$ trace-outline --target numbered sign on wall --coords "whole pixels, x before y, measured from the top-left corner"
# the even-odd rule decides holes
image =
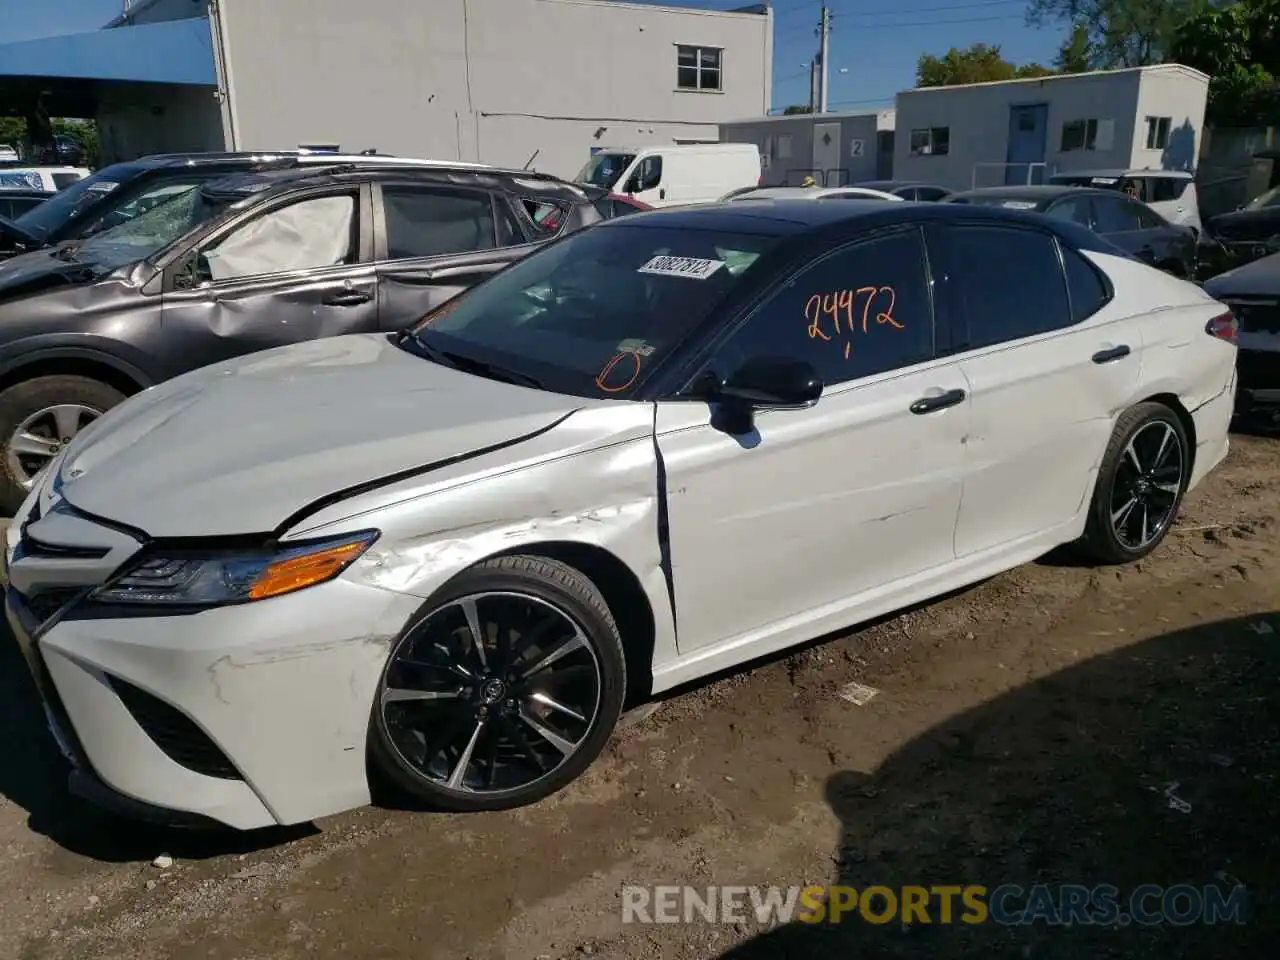
[[[860,139],[852,139],[850,143],[850,157],[862,157],[864,154],[864,140]]]

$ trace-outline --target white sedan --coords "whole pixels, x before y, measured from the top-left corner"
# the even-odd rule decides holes
[[[945,203],[764,201],[662,210],[611,220],[534,252],[397,334],[345,336],[262,352],[186,374],[131,398],[81,432],[49,466],[7,530],[1,570],[9,621],[41,689],[53,733],[74,766],[73,789],[133,815],[210,820],[242,829],[301,822],[370,802],[369,763],[430,804],[464,811],[536,802],[572,782],[603,750],[624,704],[965,586],[1076,541],[1100,563],[1132,562],[1157,548],[1184,498],[1226,454],[1235,382],[1235,318],[1199,288],[1144,265],[1079,226],[1017,211]]]

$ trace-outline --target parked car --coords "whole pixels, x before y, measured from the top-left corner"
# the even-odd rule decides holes
[[[1280,187],[1273,187],[1247,203],[1240,210],[1218,215],[1208,221],[1208,231],[1221,245],[1223,253],[1221,268],[1225,269],[1246,264],[1254,260],[1280,252]]]
[[[761,159],[758,146],[746,143],[705,143],[604,149],[593,155],[575,179],[579,182],[605,188],[614,193],[630,196],[652,207],[714,201],[730,190],[761,184]]]
[[[5,143],[0,143],[0,162],[11,161],[19,161],[20,158],[16,149],[11,144]]]
[[[1182,278],[1195,279],[1197,275],[1197,236],[1190,228],[1171,224],[1145,204],[1110,191],[1064,186],[1012,186],[983,188],[954,194],[946,202],[961,204],[986,205],[1037,212],[1056,219],[1070,221],[1097,233],[1146,263]]]
[[[139,815],[202,817],[240,828],[306,821],[369,801],[369,763],[430,804],[462,810],[509,808],[550,795],[583,772],[606,744],[623,704],[978,581],[1078,539],[1102,563],[1146,557],[1169,531],[1182,499],[1226,455],[1236,352],[1231,314],[1197,287],[1147,267],[1090,232],[1063,221],[988,206],[765,201],[643,213],[598,223],[543,247],[397,334],[335,337],[214,364],[131,398],[60,452],[5,532],[6,604],[81,792]]]
[[[66,188],[89,176],[89,169],[64,166],[34,166],[8,165],[0,168],[0,185],[26,186],[31,189],[56,192]]]
[[[0,266],[0,508],[15,508],[44,465],[87,424],[131,394],[190,369],[267,347],[357,331],[393,330],[530,251],[533,244],[556,235],[528,219],[524,198],[559,208],[560,233],[601,219],[593,203],[606,195],[547,176],[515,171],[413,166],[363,166],[353,163],[330,167],[288,168],[239,174],[187,189],[126,222],[81,240],[13,258]]]
[[[900,196],[905,200],[929,202],[936,202],[942,200],[951,195],[955,191],[935,185],[910,181],[890,180],[872,180],[853,184],[852,186],[876,190]]]
[[[1050,185],[1083,186],[1125,193],[1150,207],[1166,220],[1174,224],[1190,227],[1198,235],[1203,232],[1194,174],[1184,171],[1141,169],[1116,169],[1110,170],[1077,171],[1052,175],[1049,179]]]
[[[19,217],[48,199],[55,194],[42,190],[23,188],[13,188],[4,186],[4,175],[0,171],[0,221]]]
[[[859,187],[830,187],[778,186],[776,187],[763,187],[745,191],[736,191],[722,198],[722,202],[733,202],[749,200],[778,200],[799,199],[808,200],[835,199],[904,201],[904,197],[882,191]]]
[[[406,165],[441,166],[441,162],[370,154],[344,155],[299,151],[284,151],[271,153],[206,153],[157,155],[107,167],[63,189],[54,200],[9,223],[0,222],[0,258],[90,236],[130,219],[171,193],[233,173],[349,162],[365,165]],[[481,164],[453,163],[445,165],[470,169],[485,169]]]
[[[1204,283],[1205,292],[1230,307],[1238,322],[1238,387],[1236,397],[1236,411],[1242,417],[1280,422],[1280,253],[1275,253],[1211,278]]]

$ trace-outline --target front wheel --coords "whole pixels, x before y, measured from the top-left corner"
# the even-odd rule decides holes
[[[9,517],[21,506],[39,474],[83,428],[126,398],[120,391],[100,381],[74,375],[50,375],[17,383],[0,393],[0,443],[4,444],[0,462],[0,510]]]
[[[1085,547],[1098,561],[1114,564],[1134,561],[1149,554],[1163,539],[1176,518],[1190,476],[1191,454],[1185,429],[1174,411],[1160,403],[1144,402],[1126,411],[1118,420],[1097,477],[1084,540]]]
[[[371,748],[376,765],[409,794],[433,806],[462,811],[507,809],[535,802],[563,788],[584,771],[603,749],[620,715],[627,683],[621,637],[613,616],[598,590],[583,573],[562,563],[534,556],[508,556],[481,563],[448,583],[393,645],[373,705]]]

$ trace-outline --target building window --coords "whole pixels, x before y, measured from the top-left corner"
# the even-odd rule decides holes
[[[1081,119],[1064,122],[1062,127],[1061,144],[1061,152],[1083,151],[1092,151],[1096,149],[1098,130],[1098,119]]]
[[[1171,117],[1146,117],[1146,149],[1153,150],[1164,150],[1168,144],[1171,126]]]
[[[678,53],[677,88],[683,90],[710,91],[722,91],[722,50],[717,48],[680,45],[676,47]]]
[[[945,155],[949,153],[949,127],[932,127],[928,128],[915,129],[911,131],[910,152],[911,156],[940,155]]]

